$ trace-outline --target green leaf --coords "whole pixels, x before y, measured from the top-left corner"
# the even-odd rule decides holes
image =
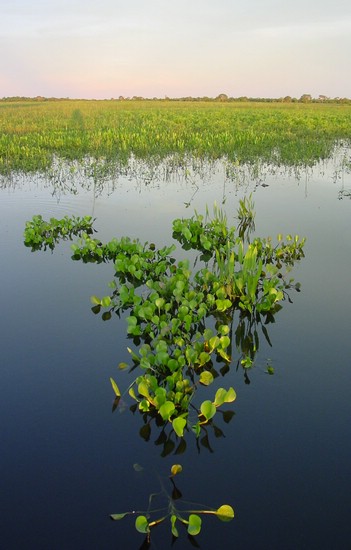
[[[172,423],[173,428],[176,433],[178,437],[183,437],[184,429],[187,423],[184,417],[178,417],[174,419]]]
[[[113,389],[117,397],[120,397],[121,395],[121,393],[115,381],[111,378],[110,377],[110,381]]]
[[[211,338],[208,343],[210,347],[211,352],[212,351],[217,348],[220,342],[220,340],[218,336],[215,336]]]
[[[138,385],[138,393],[148,399],[150,398],[149,389],[147,384],[143,379]]]
[[[218,518],[219,519],[224,522],[226,522],[231,521],[234,517],[234,512],[233,508],[229,505],[222,505],[217,509],[216,514]]]
[[[111,303],[111,298],[108,296],[104,296],[106,297],[103,297],[101,301],[101,305],[104,307],[108,307]]]
[[[135,526],[138,532],[146,534],[147,533],[149,533],[149,524],[147,518],[144,516],[142,515],[137,517],[135,522]]]
[[[92,297],[91,295],[91,302],[96,305],[101,305],[101,301],[97,296],[93,295]]]
[[[199,361],[200,366],[202,366],[209,362],[210,358],[210,355],[206,352],[201,352],[198,358],[198,363]]]
[[[214,404],[211,401],[207,400],[201,404],[201,405],[200,409],[202,414],[206,419],[208,421],[214,416],[216,412],[216,408]]]
[[[196,423],[196,424],[192,426],[192,429],[195,434],[196,437],[198,438],[201,432],[201,426],[199,422]]]
[[[171,528],[172,534],[174,537],[178,537],[179,535],[177,528],[175,526],[177,518],[177,516],[173,514],[170,519],[171,519]]]
[[[231,342],[229,336],[225,335],[223,336],[221,336],[220,341],[221,347],[222,349],[226,349],[230,344]]]
[[[230,327],[226,325],[221,325],[219,328],[219,330],[220,334],[224,336],[225,336],[226,334],[227,336],[230,331]]]
[[[132,397],[135,401],[139,402],[138,398],[136,397],[135,392],[133,387],[131,387],[128,392],[131,398]]]
[[[171,416],[175,410],[175,406],[173,402],[169,401],[167,401],[160,407],[159,412],[163,420],[165,421],[169,420]]]
[[[227,392],[224,388],[219,388],[216,393],[215,396],[214,404],[216,407],[220,407],[225,401],[225,399]]]
[[[206,386],[210,385],[213,381],[214,379],[212,373],[208,371],[204,371],[200,374],[199,381],[200,383]]]
[[[201,530],[201,526],[202,522],[201,517],[196,514],[190,514],[189,518],[188,529],[187,529],[189,534],[193,536],[195,536],[199,534]]]
[[[216,306],[218,311],[223,312],[230,308],[232,306],[232,302],[230,300],[226,299],[220,300],[222,299],[217,299],[216,302]]]
[[[125,512],[127,513],[112,514],[111,513],[110,518],[115,521],[123,519],[123,518],[129,514],[129,512]]]
[[[144,399],[140,402],[139,403],[139,410],[141,410],[143,412],[148,412],[150,409],[150,402],[148,400]]]
[[[225,402],[228,403],[235,401],[236,397],[236,393],[234,389],[231,387],[230,387],[226,394],[225,398]]]
[[[160,309],[164,306],[165,302],[166,301],[162,298],[158,298],[155,300],[155,304],[158,309]]]

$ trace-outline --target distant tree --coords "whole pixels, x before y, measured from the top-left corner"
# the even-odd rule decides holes
[[[218,95],[215,99],[217,101],[228,101],[228,96],[226,94],[222,93]]]
[[[299,101],[303,103],[307,103],[312,101],[312,96],[309,94],[304,94],[300,97]]]

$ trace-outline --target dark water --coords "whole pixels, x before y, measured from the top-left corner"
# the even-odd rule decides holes
[[[221,523],[214,517],[203,517],[203,529],[195,541],[202,549],[233,548],[241,550],[349,549],[351,541],[351,342],[350,338],[351,298],[351,225],[351,173],[346,167],[337,173],[333,162],[299,174],[245,175],[236,181],[226,180],[224,171],[218,167],[205,177],[148,182],[124,179],[106,182],[101,193],[94,197],[94,187],[90,181],[72,194],[42,178],[3,179],[0,193],[1,261],[1,360],[0,549],[10,550],[19,548],[41,550],[140,549],[144,537],[135,530],[133,516],[113,523],[108,514],[147,508],[149,494],[160,491],[160,478],[169,492],[173,490],[167,477],[172,463],[182,463],[183,471],[177,484],[185,500],[213,508],[225,503],[233,505],[237,516],[231,523]],[[306,257],[294,270],[294,278],[302,283],[302,293],[291,293],[293,304],[286,303],[269,330],[272,348],[262,338],[256,364],[249,374],[250,384],[245,383],[243,372],[234,369],[219,382],[225,387],[235,386],[238,398],[231,408],[236,413],[228,424],[219,419],[224,438],[210,430],[207,446],[188,436],[186,452],[162,457],[163,445],[155,443],[160,433],[153,425],[149,442],[140,437],[141,417],[123,406],[112,414],[113,394],[108,377],[115,377],[123,390],[129,385],[129,374],[117,371],[118,362],[128,359],[124,319],[104,322],[90,311],[90,295],[106,295],[113,272],[111,265],[87,265],[71,261],[68,242],[61,245],[53,252],[32,253],[22,245],[24,222],[39,212],[43,217],[94,214],[101,240],[123,235],[137,236],[161,245],[171,241],[171,220],[178,216],[188,216],[226,198],[224,207],[229,215],[234,217],[240,196],[252,192],[255,201],[257,234],[263,236],[294,232],[307,237]],[[169,524],[158,527],[153,534],[151,549],[171,548]],[[182,528],[175,548],[193,548]],[[267,361],[275,367],[274,377],[265,373]],[[136,472],[134,463],[144,468]]]

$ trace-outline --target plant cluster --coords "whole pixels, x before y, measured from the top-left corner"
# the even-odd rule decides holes
[[[26,222],[25,233],[25,239],[24,244],[31,247],[32,251],[44,249],[45,250],[48,248],[52,250],[55,248],[56,244],[62,240],[72,239],[73,236],[80,232],[84,232],[88,235],[93,233],[91,216],[86,216],[82,218],[73,216],[65,216],[61,221],[51,217],[48,222],[44,220],[41,215],[35,215],[30,222]]]
[[[220,407],[235,400],[236,394],[233,388],[218,387],[212,397],[195,406],[194,397],[198,386],[210,386],[218,376],[217,368],[222,365],[222,373],[229,369],[232,359],[233,338],[241,351],[240,364],[246,369],[252,366],[258,346],[257,326],[261,324],[262,332],[269,343],[269,337],[262,319],[268,322],[281,307],[280,303],[287,295],[287,290],[293,287],[299,288],[288,275],[293,263],[303,257],[304,239],[288,236],[285,241],[280,235],[275,245],[271,239],[254,238],[250,243],[249,233],[253,226],[254,213],[251,199],[244,199],[240,204],[238,214],[239,230],[229,226],[225,214],[215,205],[213,217],[196,214],[191,218],[173,220],[173,236],[186,251],[192,249],[200,252],[201,268],[192,271],[187,260],[177,262],[172,255],[175,245],[158,249],[154,245],[127,238],[114,239],[105,244],[92,237],[92,218],[67,218],[45,222],[38,215],[25,225],[25,244],[35,250],[54,246],[60,237],[66,238],[79,233],[81,237],[72,246],[73,258],[88,262],[114,261],[115,277],[110,284],[111,294],[100,298],[92,296],[93,310],[96,314],[103,309],[103,319],[107,320],[115,313],[127,312],[127,333],[137,347],[136,351],[128,348],[131,358],[131,366],[121,362],[120,368],[138,369],[139,373],[125,392],[135,401],[133,410],[139,409],[148,428],[153,418],[158,425],[170,425],[173,432],[180,438],[188,431],[193,431],[197,437],[209,425]],[[117,406],[122,393],[115,380],[111,379]],[[239,314],[238,325],[234,327],[234,312]]]
[[[202,521],[201,516],[206,515],[211,515],[216,516],[221,522],[230,522],[234,517],[234,510],[230,505],[225,504],[216,509],[179,509],[182,502],[182,494],[174,482],[174,477],[182,472],[182,465],[173,463],[169,478],[172,485],[172,492],[170,496],[162,484],[162,490],[158,493],[152,493],[149,497],[149,501],[147,510],[125,512],[121,513],[111,514],[111,519],[115,521],[119,521],[130,515],[136,516],[135,523],[135,527],[138,532],[146,535],[145,548],[149,547],[151,535],[151,529],[159,525],[168,519],[170,522],[170,526],[172,535],[175,539],[179,537],[179,532],[177,526],[177,522],[186,527],[189,537],[193,537],[201,533]],[[154,500],[159,496],[166,498],[166,506],[155,509],[151,507]]]

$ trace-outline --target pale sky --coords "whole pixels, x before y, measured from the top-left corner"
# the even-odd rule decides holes
[[[120,96],[164,97],[205,96],[214,97],[221,93],[236,97],[280,97],[288,95],[299,98],[304,92],[316,97],[320,94],[330,97],[351,97],[351,0],[71,0],[0,0],[0,97],[15,96],[34,96],[108,99]]]

